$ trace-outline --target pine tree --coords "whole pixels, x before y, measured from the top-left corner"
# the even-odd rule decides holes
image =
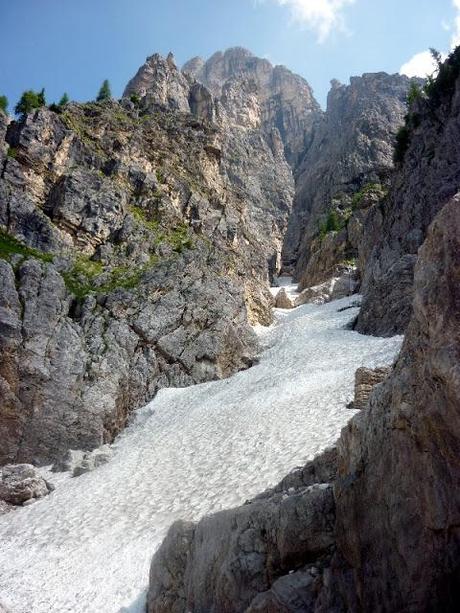
[[[106,78],[103,83],[99,91],[98,95],[96,99],[99,102],[106,100],[110,100],[112,97],[109,81]]]
[[[69,97],[67,93],[65,92],[61,98],[58,104],[59,107],[65,106],[69,101]]]
[[[2,95],[1,97],[0,95],[0,110],[4,112],[3,113],[7,114],[8,102],[8,100],[6,96]]]
[[[45,90],[43,87],[42,89],[38,94],[39,105],[42,106],[46,106]]]
[[[45,102],[44,90],[38,93],[31,90],[27,90],[22,94],[21,98],[17,104],[15,108],[15,113],[20,116],[22,121],[26,116],[29,113],[33,110],[44,106]]]

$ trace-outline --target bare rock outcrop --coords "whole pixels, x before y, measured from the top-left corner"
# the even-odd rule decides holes
[[[286,309],[290,309],[294,308],[294,302],[289,296],[285,288],[281,288],[276,294],[275,303],[275,308]]]
[[[460,239],[460,197],[457,196],[446,205],[434,220],[419,254],[415,272],[415,293],[412,318],[401,353],[392,373],[371,396],[368,409],[357,416],[344,431],[339,443],[338,479],[336,483],[337,525],[337,543],[345,559],[353,570],[353,582],[362,610],[398,611],[409,603],[412,611],[454,611],[460,601],[460,536],[458,530],[460,515],[460,473],[457,460],[460,444]]]
[[[175,110],[186,112],[190,112],[189,98],[190,84],[186,77],[177,69],[173,55],[170,53],[166,59],[158,54],[154,54],[146,59],[144,65],[140,67],[137,73],[126,86],[123,96],[128,97],[135,94],[142,98],[148,95],[149,103]]]
[[[37,471],[32,465],[26,464],[19,464],[17,465],[5,465],[0,470],[0,500],[12,505],[22,505],[39,498],[41,498],[49,494],[53,488]]]
[[[362,292],[364,296],[363,305],[356,328],[363,333],[385,336],[404,332],[412,313],[414,267],[417,257],[417,251],[425,239],[429,225],[448,199],[458,192],[460,185],[459,143],[460,139],[458,120],[460,108],[459,48],[447,60],[439,79],[433,85],[429,95],[422,93],[411,103],[405,127],[401,130],[397,154],[400,158],[397,171],[388,196],[379,208],[373,211],[366,221],[364,232],[370,245],[368,260],[364,276]]]
[[[307,149],[297,174],[296,194],[283,249],[283,264],[289,268],[294,267],[295,278],[299,281],[301,289],[324,282],[335,275],[336,267],[347,261],[354,260],[359,264],[360,258],[361,227],[373,202],[367,197],[374,187],[376,193],[384,191],[393,162],[393,143],[396,131],[403,121],[410,81],[406,76],[375,73],[351,78],[350,85],[343,85],[334,80],[328,98],[327,112],[315,123],[312,145]],[[355,218],[350,226],[350,217]]]
[[[333,478],[335,470],[334,451],[328,451],[314,463],[306,466],[301,473],[293,475],[277,487],[238,509],[221,512],[206,518],[197,524],[178,522],[173,525],[151,564],[148,613],[184,612],[189,610],[206,611],[265,611],[271,602],[280,601],[278,611],[286,610],[280,605],[288,606],[292,597],[299,601],[297,590],[301,587],[306,599],[312,599],[321,584],[321,560],[311,565],[303,561],[327,557],[334,541],[333,512],[334,507],[331,484],[322,480]]]
[[[251,85],[257,107],[256,113],[262,129],[269,135],[274,128],[279,132],[287,161],[294,170],[311,141],[312,131],[315,120],[323,114],[309,85],[302,77],[294,74],[283,66],[273,66],[268,60],[256,57],[246,49],[235,47],[222,52],[217,52],[206,61],[199,58],[194,58],[185,64],[182,69],[185,74],[189,75],[205,85],[219,102],[229,110],[227,91],[230,86],[237,89]],[[241,120],[248,122],[254,119],[249,114]]]
[[[198,611],[270,611],[330,613],[369,611],[392,613],[399,611],[457,611],[460,600],[460,473],[458,465],[460,437],[460,196],[456,196],[445,206],[432,223],[416,264],[413,313],[402,350],[391,373],[371,394],[366,410],[355,416],[339,438],[337,456],[331,456],[338,469],[324,473],[327,484],[312,486],[299,470],[273,490],[259,496],[249,504],[202,519],[198,524],[174,524],[152,562],[148,600],[148,613]],[[320,468],[328,465],[322,455],[304,468],[317,483],[321,483]]]
[[[391,371],[391,367],[381,367],[373,369],[364,367],[360,367],[355,374],[354,399],[347,407],[358,410],[361,410],[367,407],[370,396],[375,386],[382,382],[388,376]]]
[[[0,150],[7,150],[0,181],[0,227],[2,247],[0,261],[0,439],[0,464],[18,462],[46,463],[61,459],[69,449],[90,450],[111,442],[126,424],[131,411],[150,400],[161,386],[182,386],[227,376],[252,364],[258,346],[250,322],[270,323],[272,298],[268,290],[269,276],[279,271],[281,246],[293,195],[293,179],[277,135],[263,135],[259,128],[231,127],[230,122],[214,121],[212,94],[177,69],[172,58],[150,57],[126,91],[138,95],[131,100],[68,105],[56,112],[42,108],[0,129],[4,137]]]

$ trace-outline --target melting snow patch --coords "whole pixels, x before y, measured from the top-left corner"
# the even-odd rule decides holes
[[[115,442],[113,460],[94,471],[74,479],[62,478],[51,495],[33,505],[0,517],[0,600],[8,603],[14,613],[111,613],[143,611],[150,559],[172,522],[177,519],[198,520],[202,515],[239,504],[276,483],[291,470],[335,442],[342,428],[353,414],[345,408],[352,395],[355,370],[361,366],[376,367],[392,362],[401,344],[401,337],[389,338],[367,337],[343,328],[357,313],[357,309],[338,310],[351,304],[355,296],[322,306],[306,305],[289,312],[277,312],[277,324],[260,332],[265,348],[257,365],[228,379],[187,388],[161,390],[153,401],[138,413],[132,424]]]

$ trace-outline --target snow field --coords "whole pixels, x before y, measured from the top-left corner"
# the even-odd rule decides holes
[[[138,412],[131,425],[114,443],[114,458],[106,465],[78,478],[54,474],[49,477],[57,488],[50,496],[32,505],[0,517],[0,601],[11,608],[12,613],[139,613],[143,610],[150,560],[172,522],[177,519],[197,520],[205,514],[240,504],[278,481],[294,467],[301,465],[337,439],[341,429],[354,413],[344,407],[352,397],[355,369],[364,365],[371,367],[391,363],[400,347],[401,337],[386,339],[363,336],[344,327],[358,313],[356,308],[337,311],[357,300],[355,296],[321,306],[306,305],[291,311],[276,310],[276,325],[257,330],[264,348],[258,364],[225,380],[198,385],[191,388],[161,390],[153,401]]]

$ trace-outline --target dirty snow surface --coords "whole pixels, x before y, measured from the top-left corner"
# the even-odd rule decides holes
[[[237,505],[275,483],[296,466],[300,465],[336,440],[342,428],[354,413],[344,407],[352,396],[354,372],[361,365],[374,366],[392,363],[402,338],[383,339],[363,336],[344,327],[357,313],[357,309],[337,310],[353,303],[355,297],[320,306],[305,305],[292,311],[275,310],[277,323],[270,328],[257,330],[263,346],[259,364],[228,379],[184,389],[163,389],[149,405],[137,413],[136,420],[114,444],[115,457],[108,464],[78,478],[60,475],[51,475],[57,489],[44,500],[0,517],[0,600],[15,613],[110,613],[143,611],[150,559],[173,521],[178,518],[196,520],[204,514]]]

